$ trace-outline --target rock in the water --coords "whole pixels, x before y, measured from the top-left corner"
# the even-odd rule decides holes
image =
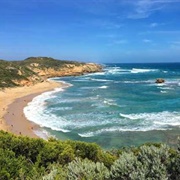
[[[164,79],[160,78],[156,79],[156,82],[154,83],[164,83],[166,81]]]

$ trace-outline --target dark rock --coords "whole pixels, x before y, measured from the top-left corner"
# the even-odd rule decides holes
[[[165,80],[161,78],[157,78],[159,79],[156,79],[155,83],[164,83],[165,81]]]

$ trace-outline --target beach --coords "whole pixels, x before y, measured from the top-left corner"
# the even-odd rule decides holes
[[[35,124],[29,121],[28,121],[23,112],[24,107],[36,96],[44,92],[52,90],[55,88],[64,86],[63,85],[63,84],[52,81],[47,81],[40,83],[30,86],[17,87],[13,88],[8,88],[1,90],[0,91],[0,130],[11,132],[14,134],[18,135],[22,135],[26,136],[33,137],[33,138],[38,137],[35,133],[35,132],[39,127]]]

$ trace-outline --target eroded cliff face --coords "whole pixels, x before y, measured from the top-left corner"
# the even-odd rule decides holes
[[[0,60],[0,88],[3,87],[25,86],[29,86],[34,84],[40,82],[47,80],[47,78],[54,77],[71,76],[75,76],[82,75],[86,73],[91,73],[98,72],[102,71],[102,67],[100,65],[92,63],[84,63],[73,61],[60,60],[54,59],[50,57],[30,57],[22,61],[8,61]]]
[[[20,86],[30,86],[35,84],[39,82],[43,82],[45,79],[45,78],[35,75],[31,76],[30,76],[24,79],[16,80],[18,79],[12,80],[15,84],[16,84]]]
[[[92,63],[89,63],[85,64],[77,65],[71,64],[67,64],[62,67],[54,68],[39,68],[37,63],[35,67],[34,66],[28,67],[40,76],[44,78],[54,77],[71,76],[75,76],[82,75],[88,73],[100,72],[102,71],[102,67],[99,65]]]

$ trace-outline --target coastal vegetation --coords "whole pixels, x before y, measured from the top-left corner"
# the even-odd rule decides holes
[[[145,144],[139,147],[124,148],[117,150],[112,150],[106,151],[100,148],[97,144],[75,141],[62,141],[51,138],[47,141],[40,139],[36,139],[20,136],[16,136],[7,132],[0,131],[0,180],[19,179],[29,179],[33,180],[37,179],[50,180],[56,179],[67,180],[117,180],[121,179],[123,180],[130,179],[128,180],[143,179],[153,179],[166,180],[164,179],[176,180],[180,180],[180,144],[173,148],[163,144]]]
[[[0,88],[11,87],[28,85],[28,86],[45,80],[50,77],[67,76],[81,75],[85,73],[101,71],[102,69],[100,65],[88,63],[85,63],[73,61],[58,60],[48,57],[30,57],[22,61],[8,61],[0,60]]]
[[[11,61],[13,62],[8,61],[0,60],[0,87],[12,87],[17,86],[19,85],[15,82],[18,81],[23,80],[27,80],[28,78],[29,77],[34,75],[36,74],[27,67],[25,66],[20,66],[15,62]]]

